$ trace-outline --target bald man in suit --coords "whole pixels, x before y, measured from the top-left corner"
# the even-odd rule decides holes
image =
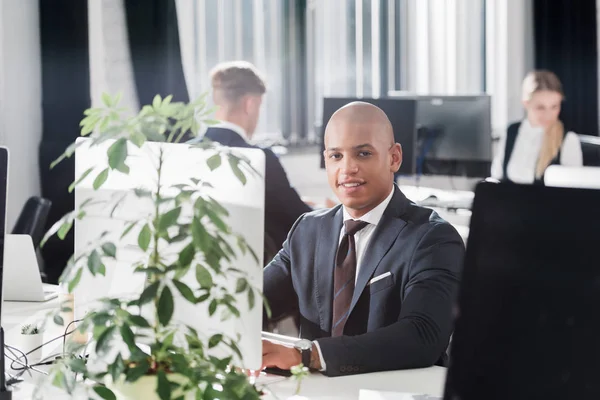
[[[295,345],[284,345],[263,339],[263,366],[287,369],[302,362],[310,368],[331,376],[442,365],[446,362],[446,350],[453,327],[452,308],[458,288],[464,253],[463,241],[455,229],[432,210],[418,206],[408,200],[393,181],[402,161],[401,144],[395,143],[391,124],[383,111],[369,103],[355,102],[339,109],[332,117],[326,128],[325,141],[325,156],[328,182],[342,204],[331,209],[306,213],[294,224],[283,247],[264,271],[264,293],[272,311],[272,319],[276,320],[295,310],[300,313],[300,339]]]

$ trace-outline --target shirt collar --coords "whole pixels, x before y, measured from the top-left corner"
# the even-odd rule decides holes
[[[381,219],[385,210],[390,202],[394,192],[395,186],[393,186],[391,191],[389,195],[378,205],[366,214],[359,218],[359,220],[364,221],[376,226]],[[348,212],[345,207],[341,207],[343,208],[343,221],[354,219]]]
[[[230,129],[236,133],[240,136],[241,136],[244,141],[248,142],[247,132],[243,128],[236,124],[228,121],[222,121],[215,125],[214,126],[214,127]]]

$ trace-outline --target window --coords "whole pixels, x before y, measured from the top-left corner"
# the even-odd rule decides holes
[[[284,4],[279,0],[207,0],[203,1],[189,0],[180,0],[177,2],[180,31],[191,32],[192,38],[181,34],[182,50],[188,52],[183,57],[187,72],[186,75],[190,97],[193,98],[210,89],[209,71],[220,62],[234,60],[245,60],[253,63],[266,77],[268,90],[263,103],[262,112],[256,136],[280,137],[282,132],[282,96],[283,66],[282,37],[284,26]]]
[[[484,92],[485,83],[485,0],[352,0],[320,1],[308,1],[307,12],[308,83],[309,113],[309,140],[315,140],[320,129],[323,97],[386,97],[389,91],[403,91],[420,94],[475,94]]]

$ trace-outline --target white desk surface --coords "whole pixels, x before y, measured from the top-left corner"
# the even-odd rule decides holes
[[[441,396],[443,391],[446,369],[441,367],[356,375],[333,378],[326,377],[318,373],[313,374],[302,381],[300,396],[292,399],[301,400],[358,400],[360,389],[368,389],[392,392],[405,392]],[[37,321],[52,310],[57,308],[59,303],[58,299],[42,303],[3,302],[3,324],[6,334],[6,344],[19,348],[18,339],[21,324]],[[291,398],[295,394],[296,384],[295,380],[277,377],[264,383],[267,393],[264,400],[283,400]],[[19,384],[13,392],[13,400],[30,400],[36,373],[31,377],[24,375],[25,382]],[[65,328],[58,327],[51,323],[48,330],[44,334],[44,342],[63,333]],[[66,394],[62,394],[57,390],[45,391],[45,399],[53,399],[60,400],[69,398]],[[44,357],[60,348],[62,341],[57,341],[55,345],[50,345],[43,354]],[[11,364],[8,360],[7,367]],[[263,383],[259,381],[257,386]]]

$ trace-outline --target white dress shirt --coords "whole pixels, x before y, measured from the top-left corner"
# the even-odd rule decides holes
[[[234,123],[227,121],[220,121],[220,122],[214,125],[212,125],[212,127],[229,129],[233,131],[239,135],[247,142],[249,141],[245,129],[238,125]]]
[[[543,127],[533,127],[527,118],[521,123],[507,168],[507,176],[512,182],[523,184],[532,184],[535,180],[535,171],[539,154],[541,150],[544,132]],[[583,158],[580,141],[577,135],[572,132],[567,132],[562,142],[560,153],[560,164],[568,166],[579,166],[583,165]],[[491,173],[492,177],[499,180],[504,178],[503,167],[506,142],[506,134],[501,139],[498,148],[497,153],[492,165]]]
[[[394,192],[394,186],[387,198],[369,212],[356,220],[368,222],[366,226],[355,234],[354,237],[356,248],[356,257],[357,263],[356,267],[355,282],[358,276],[362,260],[370,239],[376,227],[380,221],[386,208],[390,202]],[[326,366],[318,341],[314,341],[316,347],[318,352],[321,365],[321,371],[326,371]],[[342,207],[343,211],[343,221],[352,220],[354,219],[349,213],[345,207]],[[341,241],[345,233],[344,225],[342,225],[338,246]]]

